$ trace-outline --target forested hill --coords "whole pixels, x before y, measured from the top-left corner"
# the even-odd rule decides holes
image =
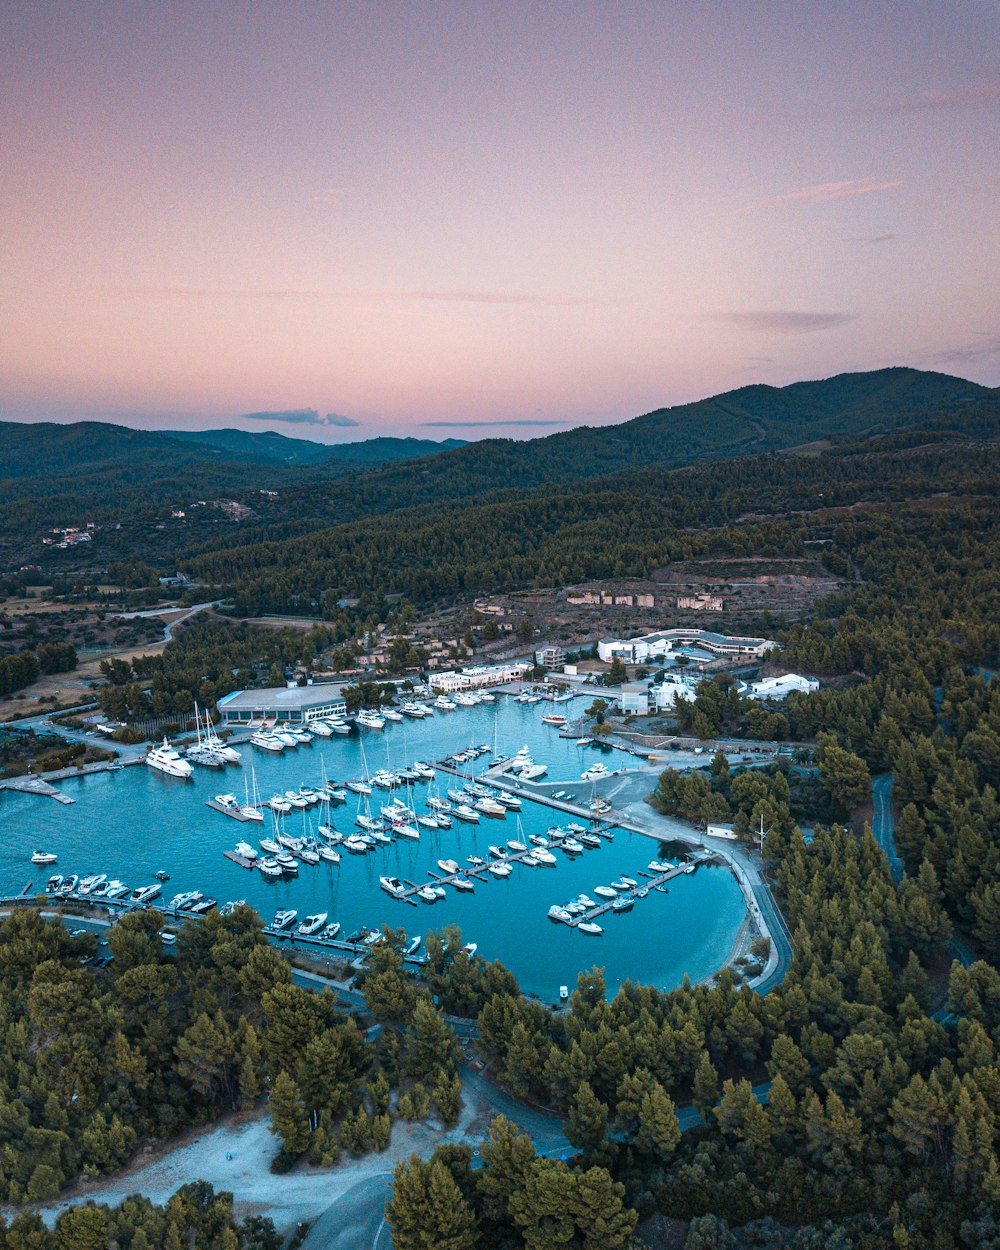
[[[218,453],[225,452],[237,458],[266,464],[346,466],[367,468],[431,455],[465,446],[464,440],[448,439],[437,442],[429,439],[380,437],[342,444],[325,444],[306,439],[294,438],[272,431],[246,431],[230,428],[202,431],[168,431],[169,437],[201,445]]]
[[[772,453],[707,462],[680,469],[652,468],[578,482],[419,505],[277,541],[272,538],[205,552],[185,562],[187,571],[232,593],[240,613],[295,611],[333,613],[337,599],[346,592],[373,597],[398,591],[417,604],[527,585],[570,584],[592,578],[649,576],[652,570],[675,561],[716,554],[800,554],[805,540],[828,543],[840,509],[877,506],[882,511],[910,504],[937,506],[942,496],[953,495],[958,506],[993,508],[1000,474],[1000,422],[991,406],[971,405],[960,418],[944,418],[942,426],[855,440],[816,455],[779,456]]]
[[[491,438],[427,460],[388,466],[355,479],[339,501],[358,515],[446,499],[459,499],[493,490],[567,483],[649,466],[673,467],[706,459],[719,459],[792,447],[818,441],[912,428],[927,421],[961,413],[971,403],[984,403],[1000,414],[1000,392],[948,375],[903,368],[892,368],[869,373],[843,374],[826,380],[796,383],[783,388],[754,385],[685,405],[659,410],[614,426],[584,427],[527,441]]]

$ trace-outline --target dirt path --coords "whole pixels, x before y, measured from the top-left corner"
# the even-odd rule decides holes
[[[158,1205],[167,1201],[182,1185],[197,1179],[207,1180],[217,1190],[232,1192],[237,1218],[256,1212],[271,1217],[280,1231],[287,1231],[303,1221],[312,1222],[361,1183],[391,1172],[397,1161],[414,1152],[425,1158],[441,1143],[462,1143],[477,1147],[497,1111],[489,1104],[489,1086],[484,1081],[464,1090],[464,1104],[458,1126],[447,1131],[434,1121],[413,1124],[394,1122],[391,1144],[385,1152],[353,1159],[345,1154],[340,1164],[328,1170],[301,1165],[286,1175],[273,1175],[269,1169],[278,1147],[276,1138],[269,1132],[270,1118],[266,1111],[247,1117],[235,1117],[204,1130],[193,1130],[172,1144],[153,1151],[126,1171],[111,1178],[78,1185],[70,1195],[57,1202],[33,1206],[50,1228],[62,1211],[91,1200],[114,1206],[132,1194],[142,1194]],[[2,1212],[9,1220],[13,1212]]]

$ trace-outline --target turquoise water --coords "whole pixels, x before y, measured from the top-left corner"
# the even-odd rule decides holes
[[[245,898],[269,921],[277,908],[294,907],[301,917],[323,911],[343,925],[343,934],[388,922],[416,936],[454,921],[487,959],[499,959],[516,974],[523,989],[548,1001],[594,963],[604,967],[610,994],[626,979],[672,989],[686,973],[696,980],[711,975],[727,958],[745,912],[740,890],[728,869],[704,868],[671,882],[668,894],[651,893],[627,913],[602,917],[603,937],[589,937],[547,919],[548,908],[625,874],[634,877],[657,853],[656,841],[618,830],[613,841],[572,860],[557,852],[557,867],[516,868],[509,879],[485,879],[470,895],[449,891],[436,905],[401,903],[379,889],[380,874],[424,882],[439,858],[465,859],[518,836],[516,814],[440,831],[421,830],[420,843],[399,841],[363,856],[343,855],[341,864],[301,865],[298,878],[271,882],[222,858],[242,838],[256,845],[262,826],[239,823],[206,807],[204,802],[223,790],[242,794],[253,765],[262,799],[302,784],[320,784],[323,772],[337,782],[362,774],[362,749],[370,770],[420,759],[431,762],[471,744],[493,743],[506,755],[527,744],[535,760],[549,765],[545,781],[561,781],[583,801],[589,794],[580,772],[598,758],[614,769],[627,757],[580,748],[540,720],[548,704],[521,705],[499,695],[496,706],[482,705],[341,738],[323,739],[274,755],[243,744],[243,765],[220,770],[197,769],[191,781],[168,778],[143,766],[58,783],[73,805],[15,792],[0,792],[0,894],[18,893],[29,880],[41,889],[51,872],[105,872],[135,885],[151,883],[158,869],[170,873],[164,896],[195,888],[219,900]],[[567,819],[553,809],[525,800],[520,817],[524,837]],[[358,798],[349,794],[349,803],[333,808],[333,824],[344,833],[352,831]],[[35,849],[55,852],[60,859],[53,870],[29,863]],[[413,806],[422,811],[429,788],[423,782],[413,786]],[[285,819],[288,833],[302,833],[302,813],[294,811]],[[435,785],[440,796],[457,782],[440,772]],[[387,795],[377,789],[372,797],[373,812]],[[489,757],[484,755],[472,766],[481,771]]]

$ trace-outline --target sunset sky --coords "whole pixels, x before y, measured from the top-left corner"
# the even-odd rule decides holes
[[[539,434],[581,423],[600,424],[754,382],[780,383],[902,363],[1000,385],[1000,6],[990,2],[901,0],[866,6],[844,0],[483,3],[476,2],[114,3],[34,0],[0,7],[0,419],[100,419],[156,428],[234,425],[332,441],[403,432],[431,438]]]

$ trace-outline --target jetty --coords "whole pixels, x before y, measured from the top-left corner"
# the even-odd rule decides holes
[[[36,777],[16,778],[7,780],[4,784],[5,789],[52,798],[61,803],[68,805],[75,803],[75,799],[63,793],[46,781]]]
[[[687,861],[670,868],[661,873],[652,873],[647,870],[640,870],[638,875],[644,879],[642,883],[618,893],[616,898],[604,900],[594,907],[567,920],[557,921],[575,929],[581,922],[591,922],[613,910],[616,902],[620,899],[631,899],[633,902],[647,896],[650,890],[655,889],[662,892],[667,882],[680,875],[689,874],[693,869],[691,862]]]
[[[223,856],[227,859],[241,867],[246,869],[251,870],[256,866],[254,861],[242,855],[236,851],[227,849],[223,851]]]
[[[213,810],[230,817],[242,823],[249,823],[254,819],[244,814],[240,808],[224,804],[213,798],[214,799],[206,800],[206,806]]]

